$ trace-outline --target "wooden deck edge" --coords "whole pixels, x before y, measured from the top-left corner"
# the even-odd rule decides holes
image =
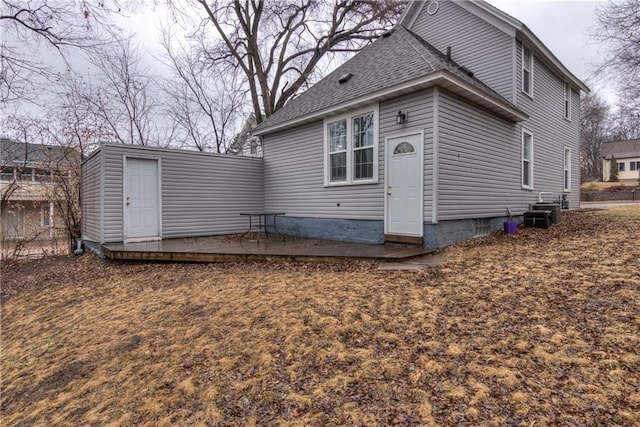
[[[427,250],[395,255],[375,256],[350,256],[342,255],[338,256],[318,255],[298,255],[276,254],[232,254],[210,253],[164,252],[142,252],[113,250],[103,247],[102,250],[104,255],[109,259],[123,261],[177,262],[231,263],[242,262],[313,262],[324,263],[352,261],[376,261],[389,262],[406,260],[425,255],[431,252]]]

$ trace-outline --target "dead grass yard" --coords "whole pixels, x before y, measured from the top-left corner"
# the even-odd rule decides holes
[[[81,425],[462,425],[529,426],[552,425],[640,425],[640,207],[626,207],[603,211],[573,212],[551,230],[523,229],[511,236],[499,234],[470,241],[445,250],[446,263],[421,272],[379,272],[374,264],[309,265],[249,264],[221,265],[127,264],[102,261],[90,255],[25,262],[3,266],[1,335],[2,425],[22,426]]]

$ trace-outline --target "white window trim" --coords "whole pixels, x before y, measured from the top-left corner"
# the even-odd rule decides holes
[[[571,161],[571,148],[568,147],[564,147],[564,155],[563,178],[564,182],[565,172],[568,178],[563,185],[564,187],[563,192],[571,192],[571,182],[572,178]]]
[[[522,189],[530,190],[534,190],[534,136],[532,132],[522,127],[521,144],[521,185]],[[525,159],[524,156],[525,139],[525,135],[529,135],[531,138],[531,146],[529,164],[529,171],[530,185],[525,185],[523,181],[524,181],[524,169],[523,164]]]
[[[564,118],[570,122],[571,120],[571,93],[572,91],[570,86],[568,82],[564,82],[564,97],[563,106],[564,114]]]
[[[522,42],[521,49],[521,91],[531,98],[535,97],[534,96],[534,57],[533,50]],[[524,77],[525,69],[525,57],[524,53],[525,49],[529,50],[530,54],[529,73],[529,87],[530,91],[528,92],[524,91],[525,85],[525,75]]]
[[[324,143],[324,186],[327,187],[378,183],[379,167],[379,104],[376,103],[367,107],[351,111],[345,114],[325,118],[323,123]],[[363,179],[355,180],[353,177],[354,173],[353,158],[353,136],[352,132],[353,118],[358,117],[369,113],[373,113],[373,177],[370,179]],[[341,120],[346,120],[347,126],[347,172],[346,181],[335,182],[331,182],[329,139],[328,125]]]
[[[53,205],[49,203],[43,203],[40,208],[41,214],[41,226],[44,227],[51,227],[53,226],[52,221],[52,215]],[[47,224],[45,223],[47,222],[49,223]]]

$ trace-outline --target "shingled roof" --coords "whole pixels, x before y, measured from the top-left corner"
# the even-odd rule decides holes
[[[423,39],[403,27],[399,26],[392,31],[386,33],[302,94],[288,102],[285,106],[256,127],[253,132],[257,136],[315,120],[369,103],[395,97],[437,84],[481,104],[508,119],[514,121],[527,119],[527,115],[474,76],[472,72],[458,65]],[[350,74],[348,80],[341,84],[339,79]]]
[[[635,139],[633,140],[628,140],[609,142],[603,144],[601,150],[601,154],[603,158],[610,160],[613,154],[618,159],[636,157],[640,157],[640,139]]]
[[[49,166],[56,165],[57,167],[66,168],[70,166],[72,161],[79,163],[80,155],[78,151],[74,149],[60,146],[53,146],[40,144],[24,143],[18,142],[5,138],[0,138],[0,165],[5,166],[36,167]]]

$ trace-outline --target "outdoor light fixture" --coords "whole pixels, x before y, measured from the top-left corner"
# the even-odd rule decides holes
[[[400,125],[405,123],[407,121],[408,117],[408,113],[404,113],[401,111],[399,111],[396,117],[396,124]]]

